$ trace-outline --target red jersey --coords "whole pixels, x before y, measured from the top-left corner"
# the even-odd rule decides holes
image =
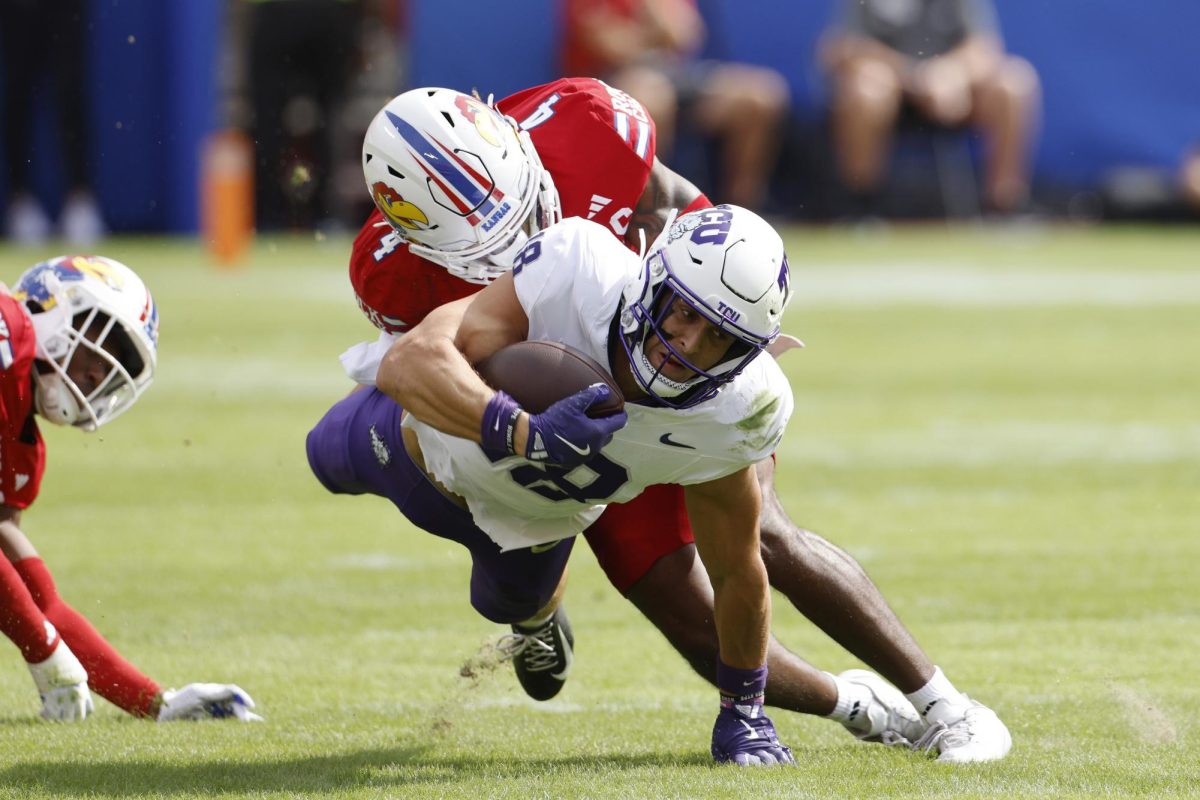
[[[641,104],[626,94],[592,78],[566,78],[519,92],[498,102],[496,106],[528,132],[545,169],[549,172],[559,193],[563,217],[586,217],[606,226],[619,238],[623,238],[649,177],[655,154],[655,125]],[[375,326],[392,333],[404,333],[423,319],[434,308],[478,291],[481,287],[456,278],[444,268],[414,255],[375,209],[355,239],[350,262],[350,277],[360,307]]]
[[[36,341],[32,323],[20,304],[6,293],[0,293],[0,505],[23,509],[31,505],[38,493],[45,466],[45,447],[34,417],[32,375]]]

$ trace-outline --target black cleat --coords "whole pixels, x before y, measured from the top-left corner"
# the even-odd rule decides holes
[[[502,638],[498,646],[505,657],[512,658],[519,682],[528,696],[539,701],[549,700],[558,694],[565,682],[573,662],[573,636],[569,621],[561,603],[550,619],[540,627],[529,629],[513,624],[512,633]]]

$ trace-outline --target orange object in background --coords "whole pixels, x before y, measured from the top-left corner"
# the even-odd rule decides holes
[[[231,265],[239,261],[253,237],[254,221],[254,155],[252,142],[243,132],[231,129],[213,133],[204,144],[201,165],[201,234],[206,245],[219,263]]]

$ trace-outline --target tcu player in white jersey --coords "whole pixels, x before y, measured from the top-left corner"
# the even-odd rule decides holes
[[[395,98],[376,116],[364,144],[364,172],[377,208],[354,243],[350,274],[361,307],[375,324],[391,334],[403,334],[439,304],[469,295],[512,266],[496,254],[517,252],[524,237],[558,215],[593,218],[634,248],[642,231],[654,239],[671,206],[708,207],[707,197],[655,159],[653,123],[633,100],[593,79],[567,78],[519,92],[496,105],[521,121],[519,137],[512,123],[475,99],[446,89],[417,89]],[[942,760],[967,761],[1001,757],[1007,750],[1007,732],[993,713],[960,695],[915,643],[861,567],[847,553],[789,520],[773,490],[774,461],[768,456],[756,466],[762,493],[762,552],[772,586],[841,645],[888,676],[926,710]],[[709,580],[698,558],[679,486],[656,485],[629,503],[613,503],[585,535],[612,584],[647,616],[700,674],[713,682],[717,647]],[[836,676],[822,672],[770,639],[767,702],[778,707],[833,718],[861,739],[916,740],[926,729],[909,700],[875,674],[855,669]],[[548,624],[526,634],[514,661],[522,685],[531,696],[541,700],[556,694],[570,663],[571,632],[562,608]],[[373,384],[380,345],[352,349],[346,366],[359,383]],[[477,210],[503,208],[496,198],[508,198],[519,211],[489,226]],[[343,417],[344,436],[353,436],[353,418]],[[327,433],[337,426],[328,420],[321,426]]]
[[[791,388],[772,359],[758,357],[779,334],[781,317],[792,294],[782,240],[768,224],[746,209],[723,206],[680,217],[642,260],[595,223],[572,218],[529,239],[515,256],[514,267],[473,297],[443,305],[392,346],[379,368],[377,388],[354,393],[337,405],[309,436],[308,450],[314,471],[331,491],[375,491],[389,497],[415,525],[468,546],[473,558],[472,603],[487,619],[533,627],[554,619],[572,541],[613,500],[628,500],[655,482],[683,483],[696,542],[712,581],[719,650],[717,681],[722,699],[711,742],[714,759],[742,764],[795,763],[762,709],[771,600],[758,540],[759,491],[753,467],[778,444],[792,408]],[[561,340],[607,365],[627,400],[626,411],[592,420],[586,410],[610,391],[597,384],[530,416],[510,396],[487,386],[471,366],[503,347],[528,338]],[[376,468],[381,444],[393,465],[385,476]],[[348,447],[341,421],[374,436],[351,435]],[[689,447],[673,447],[659,441],[667,433]]]

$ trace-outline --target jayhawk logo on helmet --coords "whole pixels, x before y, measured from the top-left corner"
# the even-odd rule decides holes
[[[74,256],[69,258],[70,266],[82,273],[88,274],[102,281],[111,288],[120,291],[124,286],[124,279],[105,260],[84,256]]]
[[[57,279],[57,285],[83,280],[84,274],[73,262],[84,259],[64,257],[51,260],[36,265],[25,273],[13,291],[13,297],[21,302],[32,300],[45,310],[53,309],[57,303],[56,292],[58,288],[53,281],[48,282],[47,277],[52,275]]]
[[[502,135],[496,113],[485,104],[473,99],[466,95],[459,95],[455,100],[455,104],[458,109],[476,128],[481,137],[486,141],[497,147],[502,147]]]
[[[399,193],[382,181],[377,181],[372,186],[372,194],[376,206],[393,227],[402,227],[410,230],[414,230],[427,226],[429,222],[427,215],[419,207],[403,198]]]

